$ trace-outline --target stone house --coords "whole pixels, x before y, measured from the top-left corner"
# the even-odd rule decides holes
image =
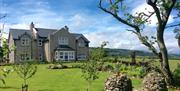
[[[10,50],[13,50],[9,53],[9,57],[10,63],[12,63],[20,61],[33,59],[41,61],[49,61],[47,62],[63,60],[65,61],[80,60],[84,60],[88,59],[89,55],[89,41],[86,37],[81,34],[74,33],[70,33],[68,27],[66,26],[58,30],[56,29],[55,29],[35,28],[34,24],[32,23],[30,24],[30,28],[29,30],[19,29],[10,29],[8,40]],[[15,47],[16,48],[12,49],[14,45]]]

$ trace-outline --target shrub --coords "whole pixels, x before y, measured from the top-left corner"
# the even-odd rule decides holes
[[[83,66],[80,64],[74,64],[70,67],[75,68],[81,68]]]
[[[180,64],[177,64],[177,66],[173,72],[173,76],[175,81],[175,85],[180,86]]]
[[[53,64],[48,67],[50,69],[64,69],[68,68],[68,66],[61,64]]]
[[[146,75],[147,75],[148,72],[146,67],[140,67],[139,73],[139,77],[142,78]]]
[[[108,64],[109,65],[105,65],[102,67],[102,71],[112,71],[114,69],[113,66]]]

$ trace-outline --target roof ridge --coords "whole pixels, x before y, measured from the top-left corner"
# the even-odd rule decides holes
[[[51,30],[59,30],[57,29],[46,28],[37,28],[35,29],[40,29]]]
[[[11,30],[30,30],[28,29],[24,29],[12,28],[8,29]]]

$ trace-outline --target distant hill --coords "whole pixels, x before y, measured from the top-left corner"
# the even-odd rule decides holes
[[[105,50],[108,56],[118,56],[125,57],[129,57],[131,53],[131,50],[127,49],[119,49],[105,48]],[[144,51],[134,50],[136,51],[136,55],[140,57],[156,57],[154,54],[150,52]],[[180,55],[176,54],[169,54],[169,58],[172,59],[180,59]],[[92,46],[91,51],[93,48]]]

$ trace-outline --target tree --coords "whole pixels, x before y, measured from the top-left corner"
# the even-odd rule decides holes
[[[130,54],[131,58],[131,63],[136,64],[136,51],[131,51],[131,56]]]
[[[99,8],[103,11],[111,15],[120,22],[130,27],[131,29],[127,30],[133,32],[138,38],[141,42],[143,44],[151,50],[160,60],[161,68],[162,72],[164,75],[168,84],[171,85],[173,84],[173,79],[169,66],[168,58],[168,54],[164,39],[164,32],[166,27],[168,27],[167,24],[170,14],[177,3],[178,3],[177,0],[146,0],[147,4],[151,6],[152,7],[154,11],[153,12],[149,11],[147,12],[149,13],[141,12],[135,14],[137,15],[131,15],[133,14],[124,12],[127,6],[122,3],[126,0],[108,0],[107,2],[102,0],[100,0],[99,3]],[[147,36],[142,35],[142,31],[145,30],[145,24],[150,23],[150,22],[149,18],[153,16],[155,14],[158,21],[156,29],[156,37],[152,36],[151,38],[155,41],[150,40]],[[157,48],[153,45],[156,43],[158,44],[158,48]],[[107,4],[102,4],[102,3],[106,3]]]
[[[90,91],[90,87],[93,81],[97,79],[98,79],[98,73],[99,73],[97,69],[98,69],[98,66],[97,61],[93,60],[89,60],[89,61],[83,64],[82,67],[82,74],[83,72],[82,76],[88,83],[87,91]]]
[[[82,74],[83,72],[82,76],[88,83],[87,91],[90,91],[90,87],[93,81],[97,79],[98,79],[98,69],[101,68],[104,63],[102,63],[104,62],[99,60],[102,60],[105,54],[105,52],[104,48],[107,44],[109,42],[105,41],[103,43],[102,41],[101,47],[96,48],[92,50],[90,56],[90,60],[82,65]]]
[[[3,40],[2,50],[3,54],[3,58],[7,58],[8,55],[10,51],[9,48],[8,44],[6,40]]]
[[[105,55],[106,55],[104,47],[109,43],[107,41],[103,41],[105,42],[102,42],[101,46],[96,48],[92,49],[90,53],[90,59],[93,60],[99,61],[102,60]]]
[[[22,62],[13,66],[13,67],[15,71],[18,75],[19,77],[23,79],[24,82],[22,86],[22,91],[28,91],[28,87],[27,80],[33,76],[33,74],[34,76],[37,71],[37,66],[33,64],[32,63],[27,61],[28,62]]]

